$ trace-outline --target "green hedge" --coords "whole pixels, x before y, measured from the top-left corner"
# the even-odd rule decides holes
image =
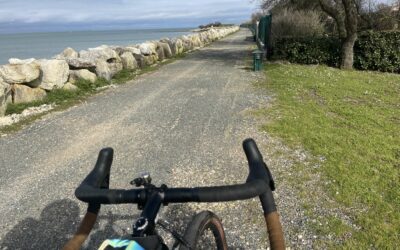
[[[400,32],[395,32],[366,32],[359,34],[359,38],[355,45],[354,50],[355,54],[354,67],[358,69],[367,70],[375,70],[387,72],[391,72],[400,73]]]
[[[363,70],[376,70],[386,72],[391,72],[400,73],[400,32],[396,31],[390,32],[366,32],[360,33],[354,48],[354,67]],[[340,51],[341,43],[339,39],[331,37],[322,37],[318,38],[281,38],[276,40],[270,59],[287,60],[293,63],[308,64],[324,64],[337,67],[340,63]]]
[[[308,64],[325,64],[331,66],[338,66],[340,61],[340,40],[329,37],[321,37],[319,38],[313,37],[308,38],[306,37],[303,38],[281,38],[276,40],[273,48],[272,59],[280,59],[287,60],[293,63]]]

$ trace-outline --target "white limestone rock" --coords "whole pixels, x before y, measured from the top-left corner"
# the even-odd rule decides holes
[[[78,89],[78,87],[69,82],[67,82],[63,87],[64,90],[73,91],[79,90]]]
[[[68,63],[64,60],[53,59],[49,60],[43,59],[45,60],[38,60],[37,62],[40,66],[41,71],[41,75],[39,79],[30,85],[32,87],[39,87],[46,90],[51,90],[57,88],[62,88],[64,84],[68,81],[69,73],[69,68]]]
[[[160,48],[163,52],[164,57],[167,58],[171,58],[173,56],[172,53],[171,49],[168,43],[160,42],[157,43],[157,48]]]
[[[28,83],[33,81],[39,78],[40,74],[40,67],[38,64],[31,62],[33,63],[13,64],[9,64],[0,66],[0,76],[4,81],[5,82],[9,84],[17,84]]]
[[[96,66],[95,63],[95,62],[80,58],[67,58],[65,59],[71,69],[87,69],[94,70]]]
[[[6,109],[7,105],[11,99],[11,85],[8,84],[2,81],[1,77],[0,79],[0,117],[4,116]]]
[[[156,54],[156,45],[154,43],[150,42],[147,42],[140,44],[139,47],[138,47],[141,53],[142,54],[146,56],[149,55]]]
[[[14,84],[13,87],[14,96],[13,98],[13,102],[17,104],[20,103],[24,103],[36,101],[41,100],[46,97],[46,91],[40,88],[32,88],[26,85]]]
[[[70,59],[74,58],[78,58],[79,56],[78,52],[73,49],[74,48],[67,47],[63,52],[58,55],[55,56],[54,59],[61,59],[72,58]]]
[[[29,64],[33,63],[36,59],[35,58],[23,59],[13,58],[11,58],[8,60],[9,64],[15,65],[22,64]]]
[[[95,83],[97,79],[97,78],[96,74],[93,73],[88,70],[84,69],[79,69],[81,70],[70,70],[69,73],[69,78],[68,82],[73,84],[74,83],[79,79],[83,79],[88,81],[92,83]]]
[[[119,58],[119,56],[117,52],[111,48],[107,46],[104,45],[99,47],[94,48],[90,48],[87,50],[83,50],[79,52],[80,58],[94,63],[98,59],[102,60],[107,61]]]
[[[125,51],[127,52],[122,53],[120,57],[121,57],[122,62],[124,70],[125,69],[136,69],[138,66],[138,64],[135,58],[131,52]]]

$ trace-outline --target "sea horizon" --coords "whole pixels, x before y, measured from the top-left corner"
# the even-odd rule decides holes
[[[62,52],[65,48],[70,47],[78,51],[103,45],[120,46],[132,45],[144,42],[150,40],[159,40],[166,37],[171,38],[178,37],[182,35],[189,34],[195,27],[184,27],[180,28],[145,28],[131,29],[87,30],[65,31],[27,32],[0,33],[0,64],[7,64],[9,58],[14,58],[25,59],[30,58],[41,59],[45,58],[48,59]]]

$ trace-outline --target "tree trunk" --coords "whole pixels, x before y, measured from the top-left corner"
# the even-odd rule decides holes
[[[355,34],[348,34],[346,38],[344,39],[343,40],[341,50],[341,69],[351,69],[353,68],[354,54],[354,46],[355,42],[357,39],[357,33],[353,33]]]

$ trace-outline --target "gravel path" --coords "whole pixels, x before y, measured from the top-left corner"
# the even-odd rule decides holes
[[[242,139],[253,137],[261,146],[270,143],[268,136],[259,132],[257,123],[249,114],[249,110],[268,103],[269,99],[257,93],[252,84],[263,76],[248,70],[244,62],[252,43],[244,40],[251,33],[242,30],[210,46],[190,54],[185,58],[164,66],[157,71],[142,76],[126,84],[89,98],[87,102],[63,112],[50,114],[16,134],[0,138],[0,215],[0,249],[56,249],[63,245],[72,234],[85,210],[85,205],[74,199],[74,190],[94,165],[98,152],[102,147],[109,146],[115,148],[115,158],[112,170],[111,187],[130,188],[129,182],[142,171],[150,171],[155,184],[165,183],[169,186],[201,186],[240,183],[244,181],[248,172],[244,154],[241,148]],[[265,249],[267,244],[263,219],[258,200],[215,204],[189,204],[164,207],[163,217],[176,225],[182,231],[190,216],[202,209],[210,209],[222,218],[230,247],[237,249]],[[87,249],[96,249],[106,237],[116,237],[130,232],[132,222],[138,212],[134,205],[102,207],[100,219],[95,231],[91,236]],[[290,214],[292,210],[300,211],[296,200],[292,197],[289,205],[280,199],[282,193],[292,195],[290,189],[283,189],[277,193],[282,215]],[[293,227],[298,224],[299,230],[286,229],[288,240],[303,227],[296,219],[295,212],[292,217],[287,216],[284,227]],[[266,156],[270,155],[264,146],[262,152]],[[278,184],[283,175],[276,176]]]

